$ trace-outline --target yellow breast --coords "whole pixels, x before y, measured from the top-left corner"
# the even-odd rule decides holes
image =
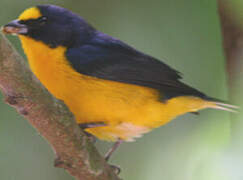
[[[153,128],[161,126],[177,116],[185,113],[199,110],[208,106],[208,102],[196,97],[182,97],[174,98],[164,103],[160,102],[159,99],[160,94],[157,90],[145,87],[99,79],[81,74],[75,71],[69,64],[64,55],[66,48],[64,47],[50,48],[43,43],[24,36],[20,36],[23,48],[27,56],[29,63],[31,69],[46,88],[56,97],[63,100],[74,114],[78,123],[97,122],[104,122],[108,126],[87,129],[88,132],[102,139],[109,140],[115,140],[119,138],[126,140],[132,140],[132,138],[139,136]]]

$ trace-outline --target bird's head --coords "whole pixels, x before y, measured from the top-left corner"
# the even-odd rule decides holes
[[[60,45],[67,46],[73,46],[77,41],[79,44],[89,38],[95,31],[84,19],[68,10],[57,6],[51,5],[41,5],[27,9],[22,13],[20,15],[17,19],[7,24],[3,27],[3,32],[10,34],[29,37],[37,41],[41,41],[47,44],[51,47],[56,47]]]

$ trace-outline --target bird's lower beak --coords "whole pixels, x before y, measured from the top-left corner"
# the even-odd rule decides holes
[[[28,31],[28,29],[26,25],[19,23],[19,20],[15,20],[13,21],[12,21],[4,26],[3,25],[2,31],[7,34],[11,34],[15,35],[22,34],[26,34]]]

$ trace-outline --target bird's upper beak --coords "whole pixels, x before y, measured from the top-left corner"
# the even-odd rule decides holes
[[[28,29],[26,25],[20,23],[19,20],[14,20],[12,21],[4,26],[3,25],[2,31],[7,34],[14,34],[12,35],[20,34],[24,34],[28,33]]]

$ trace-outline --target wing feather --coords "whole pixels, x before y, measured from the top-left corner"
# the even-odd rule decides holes
[[[73,68],[78,72],[87,75],[109,80],[149,87],[159,90],[162,94],[162,97],[166,99],[178,96],[185,95],[189,95],[198,96],[203,98],[207,98],[206,95],[191,87],[181,82],[180,83],[181,74],[164,63],[150,56],[140,52],[120,41],[109,36],[99,32],[93,39],[81,46],[69,48],[66,53],[66,56]]]

